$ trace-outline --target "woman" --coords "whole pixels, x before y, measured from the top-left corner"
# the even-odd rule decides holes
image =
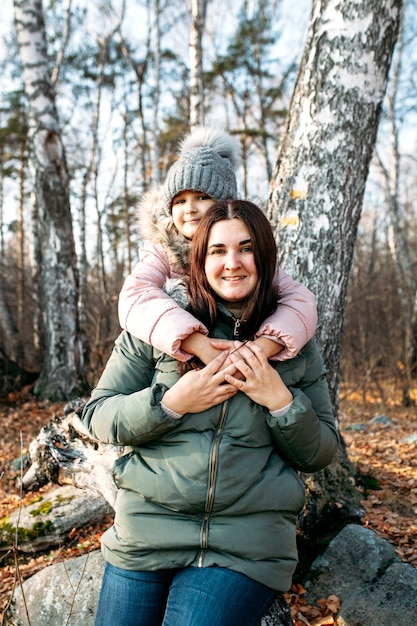
[[[296,519],[305,501],[304,486],[296,471],[315,472],[332,461],[338,441],[322,360],[313,339],[293,359],[270,364],[263,350],[250,340],[260,321],[277,305],[272,283],[276,264],[276,246],[268,220],[259,208],[247,201],[234,200],[215,203],[202,218],[192,244],[189,298],[189,309],[220,339],[237,339],[235,351],[230,353],[233,364],[221,370],[226,354],[221,354],[207,366],[180,374],[178,362],[123,331],[84,413],[84,421],[93,435],[101,441],[128,446],[114,467],[114,478],[119,489],[113,526],[102,537],[102,553],[107,561],[95,625],[198,626],[255,626],[276,598],[283,604],[283,592],[288,591],[297,561]]]

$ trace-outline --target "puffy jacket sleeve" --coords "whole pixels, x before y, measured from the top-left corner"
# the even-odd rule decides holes
[[[311,340],[302,352],[307,354],[306,367],[300,382],[288,386],[294,397],[291,407],[285,415],[275,418],[269,413],[267,419],[275,444],[280,453],[294,469],[309,473],[321,470],[332,461],[339,443],[339,436],[333,412],[325,374],[325,367],[315,341]]]
[[[160,405],[160,401],[168,386],[159,383],[153,384],[154,363],[151,346],[147,346],[124,331],[117,339],[114,348],[98,383],[84,409],[82,419],[92,436],[99,441],[116,445],[138,445],[153,441],[175,428],[178,423],[165,414]]]
[[[183,308],[162,290],[167,278],[171,278],[171,269],[166,255],[163,250],[162,246],[148,243],[140,251],[140,259],[133,271],[126,279],[120,293],[118,306],[120,323],[123,329],[127,330],[136,337],[150,344],[159,350],[181,361],[187,361],[192,355],[182,350],[180,346],[183,340],[194,332],[208,334],[207,328]]]
[[[283,350],[276,355],[272,360],[286,360],[295,357],[301,349],[314,335],[317,324],[317,313],[315,296],[309,289],[284,272],[281,268],[277,267],[274,282],[278,289],[278,306],[275,312],[264,321],[256,336],[266,335],[273,338],[284,346]]]

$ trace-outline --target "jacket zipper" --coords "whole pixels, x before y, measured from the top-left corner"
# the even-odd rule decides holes
[[[207,543],[209,519],[212,509],[214,498],[215,476],[218,457],[218,452],[220,440],[226,416],[228,400],[223,403],[221,417],[217,429],[212,448],[210,458],[209,486],[202,526],[201,535],[200,549],[197,566],[202,568],[203,562],[204,554],[208,544]]]
[[[241,323],[240,318],[234,318],[233,339],[239,339],[239,331]]]

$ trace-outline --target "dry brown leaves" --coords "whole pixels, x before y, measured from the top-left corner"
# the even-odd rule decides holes
[[[386,406],[382,407],[368,397],[366,408],[362,406],[355,391],[345,389],[341,402],[340,419],[342,431],[347,447],[349,457],[363,477],[361,489],[363,496],[362,505],[366,513],[362,523],[394,545],[398,555],[403,560],[417,567],[417,445],[413,443],[405,443],[404,440],[417,433],[417,406],[401,408],[393,393],[386,401]],[[378,415],[387,415],[394,426],[371,425],[369,420]],[[366,432],[343,430],[347,426],[354,423],[364,423],[368,426]]]
[[[362,396],[349,386],[342,387],[339,415],[342,431],[350,458],[363,479],[362,491],[365,514],[363,523],[394,545],[401,559],[417,567],[417,445],[403,442],[405,438],[417,432],[417,407],[401,408],[394,389],[382,407],[374,397],[368,395]],[[15,486],[18,472],[11,469],[10,461],[26,453],[30,442],[53,414],[62,414],[63,403],[53,405],[43,402],[36,402],[27,390],[19,394],[10,395],[6,401],[0,401],[0,421],[2,436],[2,444],[0,448],[0,513],[1,519],[19,506],[20,498]],[[81,555],[90,550],[97,549],[104,526],[79,530],[75,528],[69,533],[68,544],[47,554],[32,557],[17,555],[21,579],[27,578],[51,563]],[[337,615],[340,608],[339,598],[332,595],[313,606],[307,603],[302,585],[296,583],[286,595],[290,606],[295,626],[324,626],[338,624]],[[14,554],[2,556],[0,563],[0,611],[4,610],[12,591],[17,568],[14,562]],[[381,414],[387,415],[393,423],[393,427],[370,426],[370,419]],[[366,423],[367,431],[344,431],[345,427],[355,423]],[[26,495],[24,500],[29,501],[39,493]]]
[[[305,595],[305,590],[301,584],[294,584],[286,595],[286,598],[291,608],[291,614],[295,626],[324,626],[337,624],[337,614],[340,609],[340,602],[338,597],[334,595],[330,595],[327,599],[320,599],[316,605],[312,605],[308,604]]]

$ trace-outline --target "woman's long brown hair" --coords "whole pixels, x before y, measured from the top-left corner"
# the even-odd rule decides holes
[[[247,299],[242,312],[239,339],[243,340],[252,338],[264,320],[277,308],[277,290],[273,285],[273,278],[275,273],[277,260],[277,249],[270,223],[260,208],[251,202],[243,200],[217,201],[211,206],[202,218],[192,241],[190,260],[189,310],[212,331],[216,322],[217,316],[216,296],[209,285],[205,272],[205,266],[209,237],[212,226],[217,222],[223,220],[239,219],[247,226],[252,241],[254,258],[259,278],[257,285],[253,292]]]

